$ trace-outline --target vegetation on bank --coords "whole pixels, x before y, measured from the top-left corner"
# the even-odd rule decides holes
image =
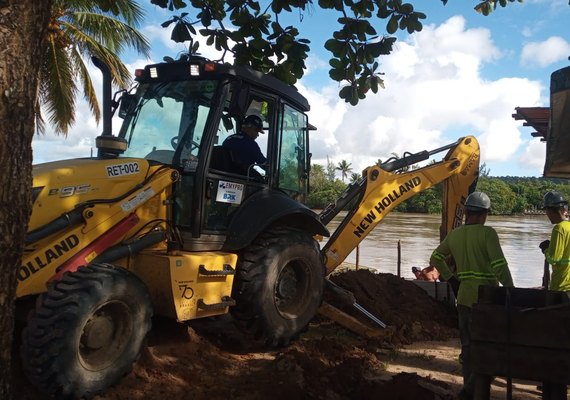
[[[480,170],[480,175],[476,190],[489,194],[492,204],[491,214],[502,215],[531,213],[541,209],[543,196],[547,191],[554,190],[561,192],[566,198],[570,198],[570,181],[562,179],[552,179],[532,177],[493,177],[489,176],[489,169],[483,164]],[[322,209],[339,198],[348,184],[336,177],[336,171],[344,172],[343,177],[350,176],[352,183],[361,177],[354,173],[347,175],[352,171],[346,169],[347,163],[339,163],[343,170],[330,162],[326,167],[313,163],[310,175],[310,183],[311,189],[307,201],[309,207],[315,209]],[[442,208],[441,198],[442,194],[442,183],[420,193],[398,206],[396,210],[402,212],[427,213],[440,213]]]

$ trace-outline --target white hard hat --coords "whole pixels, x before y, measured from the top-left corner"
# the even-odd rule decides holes
[[[481,192],[472,192],[467,198],[465,204],[466,209],[473,211],[489,210],[491,206],[491,202],[489,198],[485,193]]]

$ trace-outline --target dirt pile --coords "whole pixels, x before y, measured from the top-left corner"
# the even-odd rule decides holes
[[[167,399],[171,400],[262,399],[412,399],[452,399],[454,391],[445,383],[412,373],[388,374],[386,369],[390,354],[399,345],[420,340],[437,340],[457,336],[454,312],[431,298],[413,283],[389,274],[376,274],[366,270],[344,272],[332,277],[333,281],[354,293],[358,303],[388,324],[394,333],[382,339],[366,339],[345,330],[326,318],[318,316],[296,342],[285,348],[271,349],[260,347],[238,331],[229,315],[194,321],[187,325],[161,319],[155,319],[152,334],[147,347],[131,373],[98,400]],[[19,376],[13,381],[17,400],[36,400],[44,398]],[[350,305],[334,304],[368,324],[367,320]]]
[[[381,273],[375,273],[366,269],[359,269],[333,275],[331,279],[334,283],[352,292],[360,305],[392,328],[394,332],[391,342],[396,345],[407,344],[418,341],[435,340],[443,340],[453,337],[458,337],[456,313],[444,304],[432,298],[421,288],[410,281],[391,274]],[[374,326],[370,319],[366,318],[351,305],[340,303],[330,292],[325,295],[325,299],[340,309],[354,316],[365,323]]]

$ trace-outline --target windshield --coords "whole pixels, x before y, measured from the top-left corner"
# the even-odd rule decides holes
[[[145,84],[140,86],[138,90],[139,102],[126,117],[119,135],[128,141],[128,150],[123,154],[128,157],[144,158],[167,164],[182,165],[185,170],[191,170],[196,168],[198,154],[213,96],[219,81],[174,81],[176,82]]]

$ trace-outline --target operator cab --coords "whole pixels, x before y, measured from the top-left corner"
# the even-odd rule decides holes
[[[261,211],[255,207],[268,207],[272,202],[265,200],[259,202],[254,199],[285,195],[297,202],[304,202],[307,193],[310,161],[308,141],[308,102],[296,89],[272,77],[247,68],[219,64],[197,58],[187,62],[154,64],[137,71],[136,79],[139,84],[135,95],[123,95],[119,115],[125,119],[118,136],[126,141],[128,147],[123,156],[146,159],[152,164],[164,164],[178,169],[182,176],[173,189],[170,216],[181,234],[183,249],[197,251],[222,249],[227,246],[232,224],[239,210],[247,206],[248,211],[241,210],[240,223]],[[244,119],[247,115],[257,115],[263,120],[264,134],[259,135],[257,142],[267,161],[266,165],[250,165],[243,169],[236,168],[234,155],[222,145],[227,137],[239,132]],[[280,201],[272,203],[277,207]],[[243,226],[237,231],[245,231]]]

